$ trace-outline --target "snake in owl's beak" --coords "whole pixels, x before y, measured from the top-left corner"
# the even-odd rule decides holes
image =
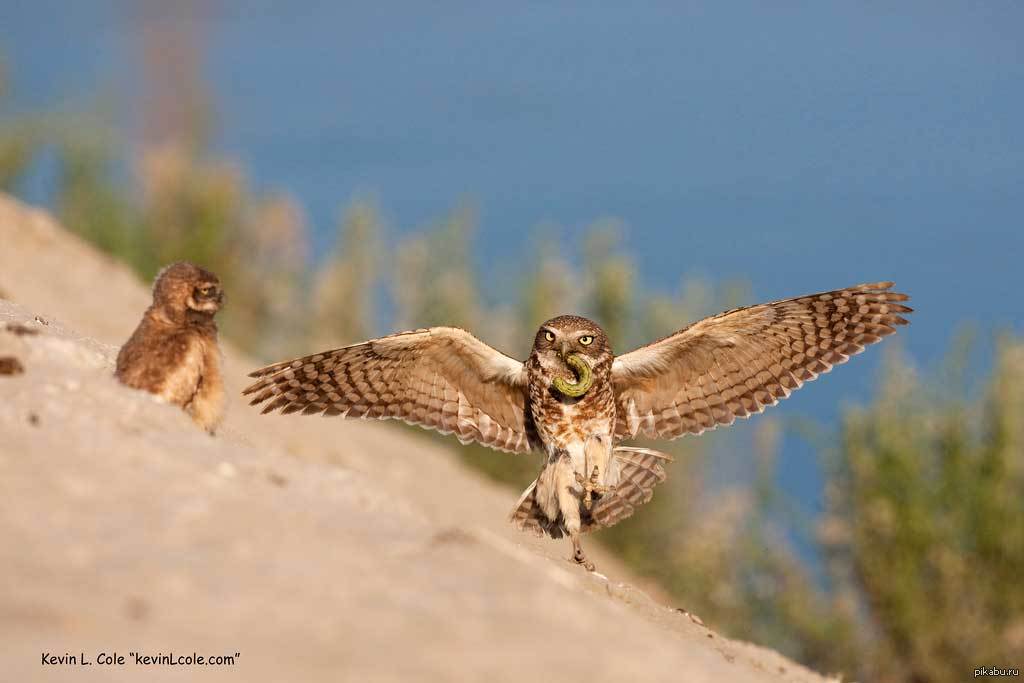
[[[571,382],[561,377],[556,377],[552,383],[553,388],[565,396],[572,398],[577,398],[584,395],[591,387],[593,383],[592,371],[588,363],[578,353],[570,353],[562,357],[575,374],[575,382]]]

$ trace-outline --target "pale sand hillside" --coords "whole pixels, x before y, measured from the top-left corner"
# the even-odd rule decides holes
[[[824,679],[770,651],[721,638],[679,611],[648,598],[621,565],[595,549],[594,558],[607,579],[585,573],[567,561],[567,543],[537,540],[514,531],[504,520],[516,495],[464,469],[446,450],[390,425],[293,416],[260,417],[237,397],[253,362],[226,348],[230,405],[226,428],[214,439],[199,431],[177,410],[117,384],[111,376],[113,358],[149,301],[147,288],[125,269],[59,228],[48,216],[0,195],[0,357],[16,356],[25,372],[0,380],[0,681],[97,680],[377,681],[534,680],[820,681]],[[41,666],[40,655],[83,652],[91,660],[100,652],[240,654],[234,667]]]

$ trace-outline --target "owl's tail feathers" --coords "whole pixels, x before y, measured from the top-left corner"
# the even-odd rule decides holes
[[[651,500],[655,486],[665,481],[667,476],[662,464],[673,461],[672,456],[650,448],[618,446],[612,449],[619,469],[619,479],[615,489],[601,495],[589,513],[582,514],[583,532],[611,526],[631,516],[638,507]],[[560,519],[553,521],[548,519],[541,510],[535,498],[536,484],[535,480],[524,492],[508,517],[509,521],[519,530],[541,536],[546,534],[554,538],[561,538],[564,534]]]
[[[641,466],[647,467],[657,465],[663,462],[673,462],[674,458],[669,454],[654,449],[642,447],[618,446],[613,447],[613,454],[619,461],[626,462],[634,462]]]
[[[540,537],[547,534],[554,538],[562,538],[563,532],[560,523],[551,521],[544,515],[536,501],[535,492],[537,482],[535,480],[524,492],[507,519],[520,531],[528,532]]]
[[[667,477],[663,464],[674,460],[670,455],[649,448],[620,446],[613,449],[613,454],[619,465],[619,480],[614,490],[602,496],[591,511],[591,528],[609,527],[631,516],[637,508],[651,500],[655,486],[665,481]]]

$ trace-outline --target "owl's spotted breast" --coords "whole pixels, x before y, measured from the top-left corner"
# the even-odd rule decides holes
[[[527,362],[529,406],[537,431],[546,451],[550,454],[555,450],[576,450],[573,446],[580,446],[590,435],[610,436],[614,430],[616,409],[610,374],[612,360],[610,354],[606,359],[602,359],[593,365],[593,386],[580,398],[568,398],[552,388],[553,380],[561,374],[546,367],[536,355]]]

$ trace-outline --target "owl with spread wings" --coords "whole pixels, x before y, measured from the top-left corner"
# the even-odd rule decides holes
[[[525,363],[506,356],[460,328],[438,327],[404,332],[264,367],[249,375],[257,380],[244,391],[254,405],[265,404],[263,411],[400,420],[503,451],[542,454],[541,472],[517,502],[509,518],[519,529],[558,538],[568,534],[573,546],[572,560],[593,572],[594,566],[581,547],[581,533],[616,524],[652,498],[654,486],[666,479],[664,465],[671,457],[652,449],[623,445],[634,437],[672,439],[725,425],[760,412],[907,323],[906,295],[891,291],[893,282],[879,282],[736,309],[701,320],[664,338],[623,355],[615,356],[605,333],[594,321],[573,315],[558,316],[541,325]]]

